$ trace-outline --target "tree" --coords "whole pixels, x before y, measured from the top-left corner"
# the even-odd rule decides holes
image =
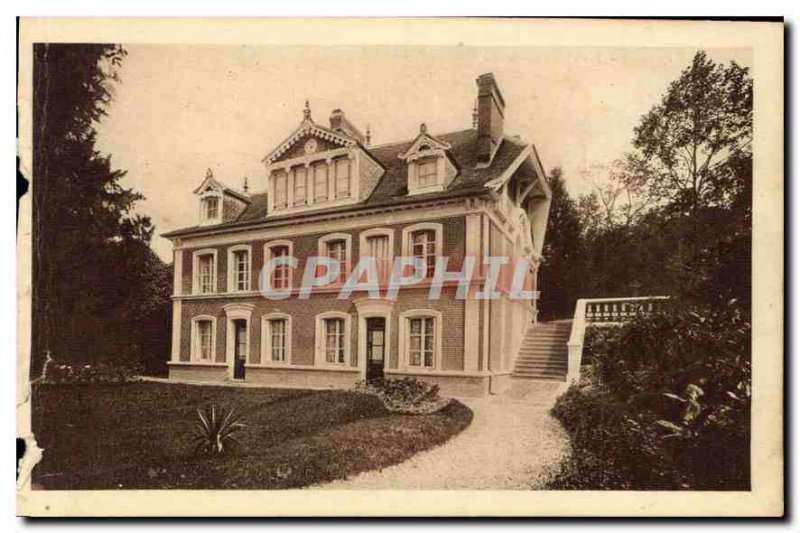
[[[36,44],[34,48],[33,220],[33,332],[31,373],[37,374],[47,353],[59,360],[83,360],[125,355],[131,345],[130,297],[127,293],[133,280],[147,274],[140,249],[148,246],[153,230],[150,218],[132,214],[132,210],[142,195],[119,184],[126,172],[112,168],[110,156],[101,154],[95,149],[96,125],[106,114],[113,97],[115,85],[121,81],[118,72],[126,53],[119,45]]]
[[[680,211],[690,211],[702,206],[725,206],[731,202],[735,189],[735,176],[726,162],[733,154],[750,153],[752,137],[752,110],[753,88],[748,69],[732,62],[727,66],[715,63],[703,51],[699,51],[677,80],[671,83],[661,102],[644,115],[635,130],[633,143],[636,150],[626,158],[627,180],[634,187],[646,189],[663,204],[670,205]]]
[[[584,285],[583,267],[585,263],[584,248],[582,237],[581,223],[575,201],[569,196],[561,168],[553,168],[547,179],[552,193],[552,197],[546,233],[547,237],[543,247],[543,262],[539,276],[541,291],[539,306],[542,319],[563,318],[572,316],[577,298],[581,296]]]

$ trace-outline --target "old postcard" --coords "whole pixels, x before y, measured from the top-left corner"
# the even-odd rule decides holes
[[[18,470],[18,514],[33,516],[781,516],[783,512],[783,24],[779,22],[484,19],[24,19],[20,25],[19,156],[30,190],[19,202],[19,434],[27,446]]]

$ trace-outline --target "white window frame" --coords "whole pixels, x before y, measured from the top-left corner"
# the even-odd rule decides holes
[[[412,238],[412,234],[419,231],[433,231],[435,238],[435,255],[437,258],[443,256],[443,225],[439,223],[424,222],[404,227],[402,230],[402,252],[404,256],[413,256]],[[434,273],[430,272],[426,279],[433,279]]]
[[[192,273],[193,277],[192,282],[192,294],[202,295],[203,294],[217,294],[218,292],[217,282],[218,268],[218,262],[217,249],[208,248],[194,251],[193,254],[193,264]],[[212,284],[212,290],[209,292],[204,292],[200,290],[200,257],[206,255],[213,255]]]
[[[352,318],[350,314],[338,311],[329,311],[317,315],[315,319],[315,365],[323,367],[351,368],[351,346],[352,342],[351,335],[352,332],[351,327]],[[326,338],[325,321],[328,319],[337,319],[344,319],[344,338],[345,342],[344,351],[345,361],[342,363],[335,362],[331,363],[326,360]]]
[[[216,317],[209,315],[199,315],[192,318],[191,322],[190,341],[190,362],[194,364],[207,364],[211,365],[216,363],[217,343],[217,321]],[[202,321],[207,321],[211,322],[211,339],[212,341],[210,357],[209,361],[203,361],[200,357],[198,342],[199,328],[197,323]]]
[[[287,168],[278,168],[270,174],[270,192],[272,208],[277,211],[289,211],[292,207],[292,197],[293,195],[291,179],[291,170]],[[279,205],[274,202],[277,198],[277,185],[278,177],[282,174],[286,181],[286,205]]]
[[[333,168],[334,198],[338,200],[351,198],[353,195],[353,168],[354,166],[353,161],[350,157],[347,156],[343,157],[338,157],[332,160],[332,164],[328,169]],[[339,190],[339,164],[347,161],[348,176],[347,174],[347,183],[348,187],[346,195],[340,195]]]
[[[359,235],[359,257],[368,257],[367,251],[369,239],[373,237],[388,237],[389,261],[388,271],[390,276],[393,267],[393,263],[395,255],[394,244],[394,237],[395,231],[391,228],[379,227],[362,231]]]
[[[436,149],[420,151],[407,158],[408,172],[408,195],[424,194],[432,192],[439,192],[444,190],[444,185],[447,173],[448,163],[443,150]],[[435,163],[436,169],[436,178],[434,184],[430,185],[422,186],[420,182],[420,164],[430,162]]]
[[[309,167],[304,164],[293,166],[291,170],[292,200],[292,207],[309,205],[310,203],[309,193],[311,188],[309,186]],[[301,169],[305,174],[304,185],[303,190],[304,188],[305,197],[302,202],[298,202],[296,194],[297,193],[298,173]]]
[[[227,253],[228,260],[227,265],[227,292],[248,292],[252,291],[252,272],[253,268],[252,253],[252,247],[249,245],[237,245],[228,248]],[[247,284],[247,289],[238,289],[237,276],[238,271],[235,258],[236,252],[247,251],[248,259]]]
[[[265,243],[263,253],[263,268],[267,268],[271,257],[271,251],[273,247],[284,246],[288,247],[288,256],[293,258],[293,242],[289,240],[276,240]],[[287,265],[288,273],[288,288],[273,289],[271,276],[268,280],[270,290],[277,292],[285,291],[290,293],[293,289],[293,279],[294,269],[289,265]]]
[[[222,223],[223,219],[222,215],[224,206],[224,196],[221,190],[213,189],[205,191],[200,194],[199,209],[199,225],[210,225]],[[210,198],[217,198],[217,216],[211,218],[207,217],[206,200]]]
[[[290,364],[292,359],[292,316],[288,314],[279,312],[273,312],[262,316],[261,323],[261,353],[260,366],[286,366]],[[284,361],[273,361],[271,350],[272,349],[271,342],[272,335],[270,322],[275,320],[282,320],[286,321],[286,330],[285,334],[286,344]]]
[[[404,312],[399,315],[398,333],[399,333],[398,339],[400,360],[400,367],[402,370],[418,372],[437,372],[442,370],[442,334],[443,324],[441,312],[433,309],[413,309]],[[434,365],[432,368],[421,366],[412,366],[410,363],[410,344],[409,340],[410,330],[409,324],[411,319],[417,318],[434,318]]]
[[[321,257],[328,257],[327,252],[328,243],[341,240],[345,242],[345,252],[346,256],[345,267],[346,271],[343,275],[340,271],[340,278],[333,282],[331,285],[337,285],[343,283],[342,278],[346,280],[352,271],[353,260],[352,245],[352,234],[338,232],[336,233],[326,234],[318,239],[317,255]]]

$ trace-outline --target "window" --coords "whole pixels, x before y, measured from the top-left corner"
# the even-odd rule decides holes
[[[269,349],[270,361],[275,362],[287,362],[287,340],[288,320],[284,319],[273,319],[267,321],[269,332]]]
[[[413,367],[434,368],[435,364],[434,351],[435,344],[434,324],[436,319],[433,317],[417,317],[408,319],[408,364]]]
[[[333,240],[327,241],[325,247],[326,256],[333,259],[339,263],[339,275],[335,282],[344,283],[349,273],[348,271],[347,244],[344,239]]]
[[[209,320],[201,320],[197,322],[197,336],[196,340],[197,344],[197,350],[196,352],[200,361],[211,362],[212,342],[212,322]]]
[[[314,201],[324,201],[328,199],[328,189],[327,166],[325,163],[313,165],[314,185]]]
[[[204,210],[205,219],[210,220],[217,219],[219,214],[219,197],[208,197],[203,200],[205,209]]]
[[[236,291],[248,291],[250,288],[250,266],[249,251],[245,250],[238,250],[234,252],[234,286]]]
[[[216,322],[213,316],[202,315],[193,318],[191,322],[191,331],[190,360],[199,363],[215,363],[215,338]]]
[[[307,169],[304,167],[299,167],[294,170],[293,178],[294,182],[294,205],[304,205],[307,201]]]
[[[214,281],[215,275],[214,262],[215,256],[212,254],[203,254],[199,256],[198,260],[199,274],[198,272],[199,292],[202,293],[210,293],[214,292]]]
[[[287,263],[273,267],[272,274],[271,285],[272,289],[290,289],[290,267]],[[275,245],[270,248],[270,261],[279,257],[289,257],[289,245]]]
[[[346,158],[342,158],[335,161],[335,172],[336,194],[336,198],[345,198],[349,197],[351,193],[350,178],[350,161]]]
[[[435,159],[431,161],[426,161],[418,163],[418,184],[419,188],[430,187],[437,185],[437,163]]]
[[[323,321],[324,325],[325,343],[325,359],[327,363],[336,364],[345,364],[345,320],[342,318],[328,318]]]
[[[436,258],[436,235],[434,230],[419,230],[411,233],[411,255],[422,259],[427,267],[426,272],[426,278],[432,278],[434,273]]]
[[[351,333],[351,317],[348,313],[336,311],[327,311],[316,316],[315,325],[315,364],[323,366],[347,366],[351,363],[350,355]]]
[[[273,204],[276,209],[285,208],[288,206],[288,191],[287,186],[288,176],[285,171],[279,171],[274,176],[274,199]]]
[[[390,248],[390,239],[389,235],[375,235],[366,238],[366,255],[375,258],[379,282],[384,283],[389,280],[392,264],[392,254]]]

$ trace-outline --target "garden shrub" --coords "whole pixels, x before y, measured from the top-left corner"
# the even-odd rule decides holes
[[[356,386],[357,390],[378,396],[389,411],[394,412],[413,414],[427,414],[438,411],[447,405],[451,400],[439,397],[439,386],[409,377],[395,379],[382,379],[371,382],[359,382]]]
[[[123,383],[133,381],[142,373],[142,366],[126,362],[101,362],[62,364],[49,360],[45,365],[44,376],[44,383]]]
[[[737,304],[732,302],[724,308],[679,307],[636,319],[622,327],[590,334],[584,349],[592,365],[591,378],[571,387],[558,401],[553,411],[572,438],[573,454],[558,477],[551,483],[552,488],[608,489],[676,489],[749,490],[750,386],[750,323]]]

